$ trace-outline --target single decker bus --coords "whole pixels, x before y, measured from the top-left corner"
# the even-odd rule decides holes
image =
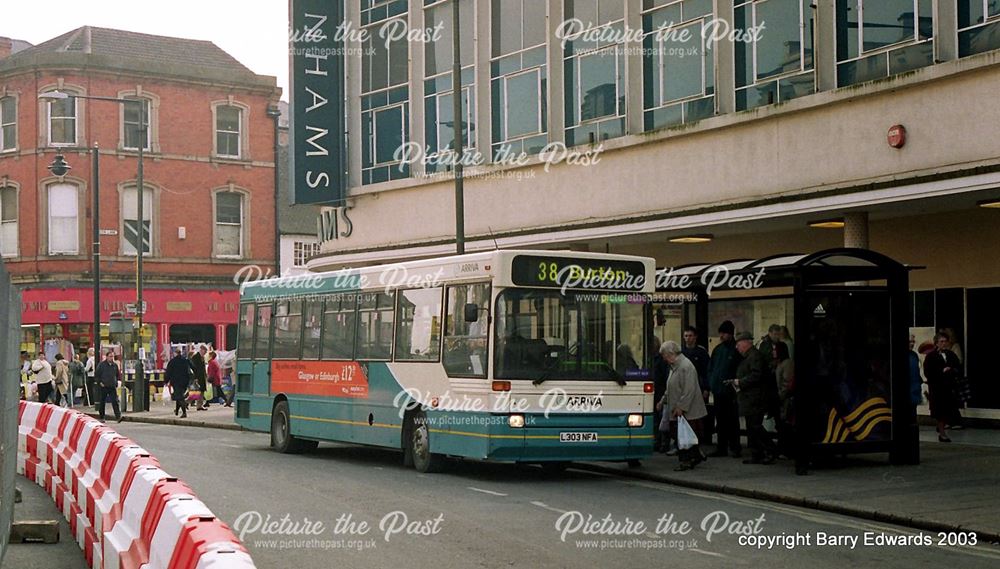
[[[270,432],[272,448],[288,454],[312,450],[321,440],[402,449],[404,462],[422,472],[439,470],[448,456],[534,464],[558,471],[572,461],[627,461],[634,464],[653,453],[653,390],[648,349],[651,327],[647,296],[654,291],[655,264],[652,258],[578,252],[498,250],[487,252],[242,283],[236,369],[236,422],[249,430]]]

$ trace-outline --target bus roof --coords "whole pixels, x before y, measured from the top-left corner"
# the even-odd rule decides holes
[[[602,286],[602,282],[595,282],[595,286],[567,286],[568,289],[652,293],[655,286],[655,260],[647,257],[561,250],[493,250],[480,252],[366,267],[282,277],[248,278],[240,286],[241,299],[255,300],[312,295],[321,295],[362,290],[432,287],[454,282],[492,280],[496,286],[546,286],[525,278],[526,270],[514,267],[530,261],[555,263],[561,269],[567,264],[581,265],[594,276],[604,271],[623,271],[629,268],[634,275],[641,274],[641,282],[630,282],[628,287]],[[569,271],[565,274],[580,275],[578,271]],[[550,283],[548,288],[561,288]]]

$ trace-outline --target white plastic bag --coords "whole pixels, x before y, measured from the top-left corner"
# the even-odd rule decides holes
[[[698,439],[694,431],[686,419],[681,415],[677,420],[677,434],[678,448],[681,450],[687,450],[698,444]]]
[[[768,415],[764,417],[762,425],[765,431],[769,433],[777,433],[776,419],[772,416]]]

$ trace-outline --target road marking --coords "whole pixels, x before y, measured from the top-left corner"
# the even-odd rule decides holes
[[[710,556],[722,558],[729,558],[725,555],[720,553],[706,551],[695,548],[687,549],[690,551]]]
[[[531,504],[544,509],[558,513],[563,514],[567,513],[567,511],[552,507],[542,502],[538,501],[532,501]]]
[[[468,489],[473,491],[496,496],[505,497],[509,494],[489,490],[472,487],[468,487]]]

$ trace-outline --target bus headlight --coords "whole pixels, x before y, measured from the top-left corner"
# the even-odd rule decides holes
[[[523,428],[525,425],[525,420],[524,415],[520,414],[511,414],[508,419],[508,423],[511,428]]]
[[[629,427],[642,427],[644,422],[644,416],[641,414],[629,414],[627,418],[627,423]]]

